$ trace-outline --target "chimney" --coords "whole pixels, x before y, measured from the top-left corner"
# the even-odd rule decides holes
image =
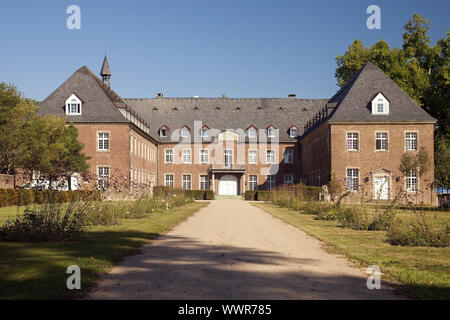
[[[158,93],[157,95],[157,99],[162,99],[163,98],[163,94],[162,93]]]
[[[292,99],[295,99],[296,98],[296,94],[289,94],[288,97]]]

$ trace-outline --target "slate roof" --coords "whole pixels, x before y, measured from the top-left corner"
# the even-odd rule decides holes
[[[103,62],[102,68],[100,72],[100,75],[107,75],[111,76],[111,72],[108,61],[106,55]]]
[[[47,98],[40,103],[39,115],[53,114],[65,116],[65,102],[73,92],[82,102],[82,115],[67,115],[68,122],[129,122],[121,113],[118,109],[126,107],[126,104],[123,99],[107,86],[94,74],[86,67],[84,66],[79,69]]]
[[[436,120],[432,117],[410,97],[391,79],[377,66],[369,62],[364,65],[345,86],[340,89],[329,101],[329,105],[333,103],[337,106],[328,118],[328,122],[376,122],[380,121],[395,122],[413,121],[436,122]],[[390,113],[387,115],[375,115],[371,113],[371,101],[380,91],[390,102]]]
[[[221,130],[232,129],[240,129],[245,130],[252,125],[259,129],[265,129],[271,125],[279,130],[279,142],[295,142],[296,138],[291,138],[288,131],[291,126],[296,126],[301,133],[306,122],[325,105],[328,99],[306,99],[284,98],[163,98],[139,99],[124,99],[127,104],[141,116],[150,123],[151,133],[155,138],[162,142],[170,140],[171,131],[187,126],[192,131],[195,121],[202,121],[202,126],[206,125],[208,128]],[[157,136],[159,128],[164,126],[169,127],[168,138],[161,138]]]

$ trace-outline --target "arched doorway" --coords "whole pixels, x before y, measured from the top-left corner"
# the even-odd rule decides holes
[[[225,175],[220,178],[219,185],[219,193],[217,194],[224,196],[233,196],[238,194],[238,180],[236,176],[232,175]]]

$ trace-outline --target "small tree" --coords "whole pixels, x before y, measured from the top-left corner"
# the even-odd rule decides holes
[[[333,196],[341,194],[342,190],[342,184],[337,180],[335,172],[333,172],[330,180],[328,184],[328,189],[331,195]]]
[[[428,152],[423,146],[417,153],[405,152],[402,156],[401,160],[400,169],[404,176],[408,175],[411,171],[416,170],[418,171],[418,176],[422,181],[422,177],[429,171],[430,163],[430,158]],[[421,183],[422,187],[421,194],[422,192],[422,201],[423,203],[424,191],[424,183]]]

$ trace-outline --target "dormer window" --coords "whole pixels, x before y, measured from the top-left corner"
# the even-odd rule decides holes
[[[201,131],[201,137],[204,138],[208,138],[208,129],[207,127],[203,127]]]
[[[167,137],[168,132],[168,128],[165,126],[164,126],[160,128],[159,131],[159,136],[162,137]]]
[[[180,134],[182,138],[186,138],[189,137],[189,130],[185,127],[183,127],[182,129],[181,127]]]
[[[298,128],[294,126],[289,129],[289,133],[290,137],[295,138],[299,137],[298,136]]]
[[[255,138],[257,137],[257,133],[256,128],[252,126],[253,127],[248,128],[247,131],[248,138]]]
[[[275,132],[275,128],[273,126],[269,126],[266,130],[267,134],[267,137],[271,138],[275,138],[276,134]]]
[[[73,94],[69,97],[70,98],[66,100],[65,109],[67,115],[81,115],[82,113],[82,103],[80,99],[74,94]]]
[[[378,114],[385,115],[389,114],[389,101],[380,91],[375,97],[372,101],[372,114]]]

